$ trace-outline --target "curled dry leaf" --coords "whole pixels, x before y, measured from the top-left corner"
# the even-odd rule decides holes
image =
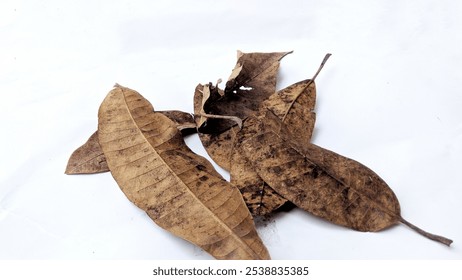
[[[230,171],[230,155],[233,143],[234,136],[239,129],[236,125],[236,119],[224,118],[214,118],[209,116],[233,116],[242,120],[248,116],[257,112],[261,103],[274,93],[276,89],[277,73],[281,59],[292,52],[252,53],[243,53],[238,50],[237,60],[236,64],[227,82],[224,91],[218,87],[218,82],[215,86],[210,83],[205,85],[200,84],[196,87],[194,95],[194,114],[199,133],[199,137],[207,152],[216,163],[226,170]]]
[[[262,102],[275,92],[277,77],[277,72],[279,68],[279,63],[282,58],[292,52],[256,53],[243,53],[238,50],[238,60],[227,82],[223,92],[218,90],[218,84],[215,88],[210,90],[210,95],[203,104],[204,111],[208,114],[226,116],[234,116],[243,119],[257,112]],[[224,132],[236,124],[232,120],[210,119],[206,130],[210,133],[210,128],[213,128],[213,133]],[[204,126],[203,126],[198,128],[201,133]]]
[[[76,174],[91,174],[105,172],[109,171],[106,160],[106,158],[102,150],[98,140],[97,131],[92,134],[92,135],[84,144],[72,153],[68,161],[65,173],[69,175]],[[159,111],[159,113],[163,114],[172,120],[183,135],[186,135],[196,131],[196,126],[193,118],[191,114],[181,111],[174,110],[170,111]]]
[[[206,159],[193,153],[184,143],[182,136],[174,123],[164,115],[154,112],[150,103],[135,91],[119,86],[112,90],[104,100],[99,110],[98,131],[99,141],[108,163],[111,173],[128,199],[145,211],[158,225],[174,234],[199,246],[218,259],[269,259],[269,254],[258,235],[251,216],[238,190],[223,179]]]
[[[206,134],[199,131],[199,137],[203,145],[207,152],[214,161],[221,167],[228,171],[230,170],[230,155],[235,135],[241,129],[237,126],[231,126],[231,128],[227,130],[217,133]],[[194,111],[195,119],[197,127],[203,127],[206,122],[206,118],[202,117],[203,105],[202,103],[203,99],[202,97],[204,92],[210,90],[211,85],[198,85],[195,90],[194,99]],[[211,125],[213,126],[213,121],[209,121],[206,123],[212,123]]]
[[[244,117],[255,114],[261,105],[277,113],[279,117],[285,121],[289,127],[297,131],[306,138],[306,143],[310,142],[315,120],[314,108],[316,97],[315,84],[313,80],[303,80],[275,93],[277,70],[278,63],[271,66],[264,76],[272,83],[265,83],[261,80],[257,83],[252,83],[254,92],[250,90],[246,81],[256,73],[268,68],[267,57],[274,57],[278,53],[267,54],[260,53],[250,54],[239,54],[246,59],[239,59],[236,66],[227,83],[227,89],[221,91],[218,86],[208,85],[198,85],[195,90],[194,101],[194,108],[197,126],[201,127],[205,120],[203,116],[205,99],[211,107],[223,107],[227,109],[226,113]],[[215,133],[199,133],[200,138],[207,152],[218,165],[231,172],[231,183],[239,187],[249,209],[253,215],[267,215],[285,204],[287,200],[278,194],[261,179],[247,160],[238,153],[233,153],[233,148],[235,137],[241,127],[234,126],[220,133],[216,133],[219,129],[213,127],[216,123],[210,120],[209,130]],[[232,111],[224,105],[232,99],[221,99],[217,96],[222,96],[227,92],[232,96],[234,90],[238,90],[242,84],[247,86],[245,91],[240,91],[240,94],[246,96],[246,100],[252,100],[252,107],[247,108],[245,112],[240,106],[234,106],[236,111]],[[246,71],[242,71],[242,61],[246,61]],[[213,98],[209,98],[211,91],[215,93]],[[279,53],[281,59],[283,53]],[[269,96],[265,99],[261,96]],[[223,108],[218,112],[224,112]]]
[[[195,96],[195,115],[200,118],[198,129],[200,133],[217,134],[227,130],[236,125],[235,119],[217,118],[209,117],[214,115],[223,116],[231,116],[235,118],[244,119],[248,116],[256,112],[262,102],[275,92],[277,73],[281,58],[292,52],[256,53],[246,53],[238,52],[238,60],[227,82],[224,90],[218,89],[218,84],[214,86],[210,84],[197,89]],[[210,116],[204,118],[204,113]]]
[[[361,231],[379,231],[401,222],[411,227],[428,238],[442,243],[449,246],[452,240],[425,232],[404,220],[401,216],[399,203],[394,193],[389,187],[375,172],[358,162],[312,144],[306,144],[275,115],[270,111],[266,110],[263,118],[252,117],[247,119],[237,141],[237,151],[243,154],[253,165],[258,174],[276,191],[299,207],[315,215],[339,225]]]

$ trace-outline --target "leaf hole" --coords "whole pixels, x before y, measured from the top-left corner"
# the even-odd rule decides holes
[[[249,91],[254,89],[251,87],[242,86],[238,89],[241,90]]]

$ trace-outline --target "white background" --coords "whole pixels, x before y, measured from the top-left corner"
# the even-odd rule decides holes
[[[279,89],[313,75],[326,52],[333,54],[318,78],[317,122],[313,142],[366,164],[387,181],[400,200],[403,217],[426,230],[455,239],[451,249],[426,239],[401,224],[378,233],[362,233],[330,224],[299,210],[279,214],[259,227],[261,236],[274,259],[462,259],[462,181],[460,173],[462,157],[462,91],[462,1],[243,1],[21,1],[1,0],[0,8],[0,259],[212,259],[207,253],[157,227],[145,214],[126,199],[109,173],[79,176],[64,175],[65,166],[72,151],[85,142],[97,127],[97,110],[104,97],[116,82],[139,91],[159,110],[177,109],[192,112],[193,91],[197,84],[227,78],[234,66],[238,49],[246,52],[295,51],[282,60],[278,82]],[[194,151],[206,155],[197,137],[193,135],[186,140]]]

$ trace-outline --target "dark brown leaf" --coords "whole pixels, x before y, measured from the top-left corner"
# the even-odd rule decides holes
[[[262,103],[262,107],[274,111],[281,120],[285,117],[284,122],[287,128],[293,130],[301,139],[303,143],[309,144],[314,127],[315,119],[314,109],[316,97],[315,83],[310,80],[304,80],[279,91]],[[254,169],[253,164],[239,152],[231,149],[232,160],[230,165],[231,183],[239,188],[249,209],[253,215],[259,216],[269,214],[289,202],[285,198],[272,189],[258,174]],[[248,128],[247,131],[242,131],[239,133],[248,133],[249,136],[259,132]],[[244,138],[248,136],[241,136]],[[223,143],[223,141],[216,143]]]
[[[255,173],[251,164],[237,153],[233,153],[234,139],[240,128],[233,126],[231,128],[220,133],[205,134],[199,132],[199,136],[207,152],[216,163],[226,170],[231,171],[231,182],[240,189],[251,213],[255,215],[267,215],[286,203],[288,201],[272,189]],[[303,80],[275,93],[277,69],[273,66],[266,76],[266,80],[274,81],[274,83],[263,83],[261,79],[258,83],[254,83],[252,89],[259,93],[253,101],[253,109],[239,116],[245,116],[257,113],[256,106],[263,106],[272,110],[292,128],[305,137],[305,141],[309,144],[315,121],[314,109],[316,97],[315,82],[310,80]],[[197,126],[210,131],[220,131],[215,127],[220,120],[209,119],[203,117],[205,100],[223,106],[221,102],[230,102],[229,99],[219,99],[227,92],[232,96],[232,89],[243,94],[247,94],[249,99],[254,97],[250,91],[238,91],[238,85],[244,84],[248,76],[244,73],[258,73],[267,67],[264,58],[269,55],[259,53],[243,55],[248,66],[243,72],[239,60],[227,84],[225,91],[221,91],[218,87],[211,84],[205,85],[198,85],[195,90],[194,106]],[[226,111],[227,114],[240,114],[232,111]],[[230,163],[233,155],[233,169]],[[233,102],[243,102],[237,99]],[[267,99],[260,98],[268,95]]]
[[[389,187],[375,172],[358,162],[312,144],[306,144],[275,115],[271,111],[266,110],[264,117],[255,117],[247,119],[237,141],[236,150],[252,162],[258,175],[276,191],[299,207],[315,215],[339,225],[361,231],[379,231],[396,224],[402,222],[429,238],[445,244],[449,246],[453,241],[440,236],[427,233],[405,221],[401,216],[399,203],[394,193]]]
[[[185,144],[176,124],[162,114],[153,112],[152,105],[138,93],[130,89],[119,86],[110,92],[99,108],[98,132],[99,142],[106,157],[111,173],[128,199],[145,211],[158,225],[174,234],[199,246],[218,259],[268,259],[269,255],[257,233],[251,216],[238,190],[223,179],[206,159],[193,153]]]
[[[196,88],[195,98],[195,115],[202,116],[198,127],[199,133],[218,134],[229,129],[237,123],[232,120],[212,118],[204,118],[203,114],[226,116],[231,116],[243,119],[257,111],[261,103],[275,92],[277,73],[281,58],[292,52],[258,53],[246,53],[238,52],[238,60],[234,69],[226,84],[224,91],[218,88],[218,84],[214,86],[210,84],[205,88]]]
[[[309,144],[313,133],[316,116],[314,110],[316,99],[315,79],[331,54],[327,54],[312,79],[301,81],[290,86],[272,95],[262,103],[259,114],[264,113],[265,109],[270,110],[278,116],[288,129],[299,137],[300,142]],[[268,185],[258,174],[254,169],[253,164],[240,153],[233,150],[229,150],[232,156],[231,165],[231,183],[239,188],[249,209],[254,216],[267,215],[286,204],[291,204],[288,200],[279,194]],[[253,133],[258,132],[249,130]]]
[[[195,119],[199,132],[199,136],[207,152],[218,165],[229,172],[233,141],[235,135],[239,129],[236,125],[236,121],[210,118],[204,117],[203,114],[209,114],[225,116],[234,116],[244,119],[248,116],[256,113],[263,102],[270,98],[271,106],[280,107],[281,112],[287,112],[287,108],[295,99],[293,94],[300,94],[300,87],[298,92],[290,87],[275,94],[276,90],[277,71],[280,59],[292,52],[278,53],[245,53],[238,52],[238,61],[228,81],[224,91],[211,84],[197,85],[194,95],[194,111]],[[314,112],[309,112],[309,117],[313,119],[305,125],[310,133],[314,124]],[[314,107],[314,98],[311,105],[300,103],[304,110],[309,110]]]
[[[210,156],[217,164],[223,168],[228,171],[230,170],[230,157],[235,135],[241,129],[237,126],[233,126],[229,129],[219,133],[211,134],[207,134],[198,132],[199,137],[203,145],[207,152]],[[213,120],[207,121],[205,117],[201,117],[202,107],[202,95],[205,89],[207,89],[210,85],[198,85],[195,90],[194,101],[195,120],[198,127],[203,126],[213,125]]]

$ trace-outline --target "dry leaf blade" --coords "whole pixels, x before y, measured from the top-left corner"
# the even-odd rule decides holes
[[[249,118],[248,128],[256,130],[253,126],[258,126],[257,133],[252,136],[241,139],[240,151],[253,163],[259,175],[276,191],[299,207],[315,215],[337,224],[361,231],[379,231],[401,222],[407,225],[426,237],[449,246],[453,241],[444,237],[428,233],[405,221],[401,216],[399,202],[391,188],[372,170],[358,162],[312,144],[308,144],[298,141],[297,135],[286,127],[277,116],[267,109],[265,118]],[[247,128],[244,124],[243,132]]]
[[[185,144],[181,135],[173,122],[163,115],[155,112],[149,102],[136,92],[119,86],[110,92],[99,109],[99,141],[106,156],[111,173],[128,199],[147,212],[150,217],[160,226],[178,236],[199,246],[218,259],[268,259],[269,256],[255,229],[252,218],[243,201],[239,191],[228,183],[216,172],[208,161],[192,152]],[[114,126],[122,125],[131,133],[122,137],[117,133],[104,133]],[[123,150],[139,147],[144,152],[133,158]],[[138,120],[143,120],[143,127],[138,124]]]

